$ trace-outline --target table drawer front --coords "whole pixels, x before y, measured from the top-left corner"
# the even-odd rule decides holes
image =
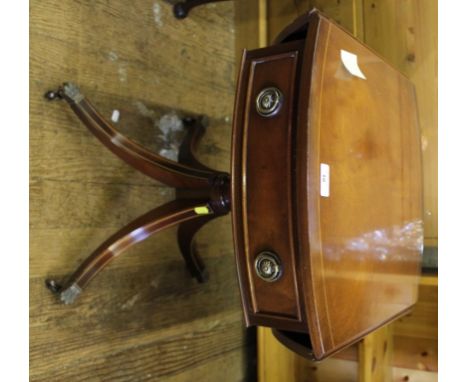
[[[296,270],[293,205],[293,162],[292,143],[297,79],[300,61],[300,46],[295,42],[294,49],[265,56],[246,58],[244,83],[246,93],[242,129],[242,141],[239,141],[239,151],[236,182],[240,183],[233,194],[238,212],[234,211],[240,218],[240,224],[234,224],[235,237],[243,237],[236,244],[237,256],[243,258],[239,268],[248,287],[243,294],[244,298],[248,298],[250,318],[254,324],[270,325],[279,321],[302,322]],[[277,260],[280,269],[279,276],[273,281],[262,278],[261,263],[257,271],[256,262],[264,254]],[[261,105],[265,89],[277,91],[268,102]]]

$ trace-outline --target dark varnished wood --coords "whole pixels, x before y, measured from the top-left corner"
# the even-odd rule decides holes
[[[316,11],[311,11],[286,28],[276,40],[276,45],[265,49],[245,52],[239,77],[234,123],[232,158],[232,186],[233,228],[245,317],[248,325],[259,324],[276,328],[276,336],[289,347],[306,356],[321,359],[357,341],[369,332],[402,315],[416,302],[423,234],[422,221],[421,158],[416,103],[413,86],[407,79],[368,48]],[[279,87],[286,95],[285,102],[294,112],[284,120],[281,113],[269,119],[260,119],[252,105],[259,90],[266,85]],[[256,243],[261,241],[279,256],[284,266],[283,278],[273,283],[262,281],[252,269],[255,257],[263,248]],[[274,67],[255,65],[255,60],[270,62],[281,52],[288,51],[292,45],[302,46],[294,91],[284,91],[282,81],[290,75],[279,59]],[[341,60],[341,49],[355,54],[365,79],[352,74]],[[293,324],[285,314],[294,298],[302,309],[304,319]],[[321,163],[330,167],[329,196],[320,193]],[[278,165],[280,153],[287,153],[289,165]],[[297,289],[290,291],[284,283],[293,279]],[[260,304],[268,307],[268,315],[256,307]],[[271,170],[261,159],[270,156]],[[274,201],[280,192],[281,206]],[[285,135],[279,140],[278,129]],[[262,130],[264,139],[257,138]]]
[[[133,245],[168,227],[180,224],[178,235],[179,246],[191,275],[201,282],[206,280],[203,263],[196,252],[192,242],[195,234],[206,222],[229,211],[229,179],[226,174],[214,171],[198,161],[193,152],[204,132],[202,117],[185,119],[185,123],[188,130],[182,143],[178,163],[153,153],[119,133],[111,124],[107,122],[75,85],[66,83],[56,91],[46,92],[46,98],[50,100],[61,98],[66,100],[74,112],[88,129],[111,151],[121,159],[143,173],[155,179],[177,188],[177,199],[154,209],[130,223],[103,242],[100,246],[85,259],[63,286],[52,280],[47,280],[46,284],[49,289],[60,296],[60,300],[66,304],[73,303],[93,278],[112,260]]]
[[[191,278],[177,247],[176,227],[161,232],[126,251],[94,279],[74,305],[63,305],[44,286],[44,278],[53,276],[61,281],[74,272],[73,268],[111,234],[146,212],[171,200],[174,194],[170,188],[136,171],[109,152],[81,123],[63,102],[47,103],[41,95],[64,78],[77,82],[103,116],[110,118],[114,109],[120,110],[119,122],[111,122],[118,130],[156,153],[167,147],[159,135],[158,123],[164,116],[208,114],[210,124],[197,152],[199,161],[218,170],[229,171],[231,123],[224,118],[231,115],[235,89],[235,36],[240,28],[234,21],[234,1],[194,9],[185,23],[173,18],[167,1],[130,2],[118,0],[108,2],[33,0],[30,4],[30,47],[29,154],[30,158],[29,237],[29,381],[47,381],[167,382],[208,381],[253,381],[256,371],[252,351],[255,347],[255,329],[252,338],[243,326],[234,261],[229,217],[217,219],[198,232],[195,241],[210,276],[209,282],[202,284]],[[158,6],[163,26],[156,25],[154,7]],[[213,44],[196,44],[193,36]],[[126,70],[127,77],[124,82],[120,70]]]
[[[300,292],[296,270],[295,241],[292,235],[293,227],[293,183],[291,177],[292,160],[293,116],[296,111],[297,97],[297,88],[303,43],[296,42],[246,53],[243,60],[243,70],[239,78],[240,90],[237,99],[237,111],[241,102],[244,112],[236,112],[234,121],[233,142],[233,193],[240,196],[233,203],[233,221],[235,232],[243,235],[235,234],[236,253],[240,275],[244,275],[250,286],[249,292],[244,293],[246,316],[248,324],[262,325],[273,322],[279,327],[286,329],[305,329],[301,307]],[[275,283],[264,282],[256,276],[252,265],[258,252],[270,250],[281,255],[284,268],[283,276]],[[284,103],[276,116],[267,118],[258,115],[255,108],[256,96],[262,89],[274,84],[284,94]]]
[[[289,349],[293,351],[306,358],[314,358],[314,354],[310,340],[310,336],[305,333],[303,333],[273,329],[272,332],[275,338],[279,341],[285,346]]]
[[[184,118],[184,125],[187,131],[187,132],[179,148],[178,163],[210,173],[215,173],[214,170],[206,166],[197,159],[194,153],[196,152],[199,142],[205,133],[206,128],[204,124],[204,119],[203,117],[196,118]]]
[[[194,238],[196,234],[203,226],[216,217],[216,215],[211,214],[204,216],[200,216],[196,219],[185,221],[180,224],[177,231],[177,236],[179,248],[185,260],[188,269],[192,276],[200,282],[205,282],[208,278],[208,274],[204,264],[198,252]]]
[[[204,4],[216,2],[226,1],[228,0],[185,0],[181,1],[178,1],[173,7],[173,12],[175,17],[179,19],[183,19],[187,17],[190,11],[194,8]]]
[[[234,241],[244,313],[247,325],[263,325],[275,328],[277,339],[304,356],[321,359],[357,341],[369,332],[406,313],[416,301],[422,242],[421,167],[418,125],[414,92],[410,82],[373,52],[315,10],[299,19],[283,32],[272,47],[244,53],[239,79],[234,118],[231,183]],[[197,230],[212,217],[229,212],[231,205],[228,176],[211,170],[197,161],[191,152],[201,134],[193,129],[184,143],[179,164],[148,152],[116,132],[84,97],[62,93],[72,108],[93,134],[116,155],[142,172],[177,188],[178,201],[148,213],[109,239],[84,262],[61,292],[66,293],[75,285],[80,289],[114,257],[112,248],[123,249],[134,243],[131,234],[141,228],[153,233],[167,226],[179,223],[179,244],[193,275],[202,280],[203,266],[192,246],[192,239]],[[281,110],[271,118],[260,117],[255,110],[256,95],[267,86],[275,86],[283,92],[284,100]],[[256,256],[263,251],[272,251],[280,257],[283,273],[277,281],[268,283],[257,276],[253,268]],[[355,54],[366,79],[353,75],[340,60],[341,49]],[[330,166],[330,195],[320,194],[321,163]],[[197,206],[207,207],[203,219],[198,220]]]
[[[105,241],[93,252],[84,261],[68,280],[60,291],[60,297],[63,303],[72,303],[96,275],[111,261],[117,257],[130,247],[144,240],[162,230],[178,224],[185,224],[192,220],[199,220],[206,217],[196,213],[196,207],[209,207],[203,201],[185,199],[187,200],[176,200],[154,209],[133,221],[110,237]],[[185,256],[187,265],[193,276],[198,278],[203,282],[203,277],[198,275],[204,270],[196,266],[198,262],[190,259]],[[213,211],[210,210],[208,216],[213,215]]]
[[[101,115],[87,98],[82,95],[77,87],[71,84],[65,84],[60,93],[83,123],[101,142],[105,146],[117,156],[139,171],[155,179],[173,187],[182,188],[206,188],[210,187],[210,180],[216,172],[205,167],[201,169],[196,167],[192,167],[172,161],[149,151],[140,145],[121,134],[109,123]]]

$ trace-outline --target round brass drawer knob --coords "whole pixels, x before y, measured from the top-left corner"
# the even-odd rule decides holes
[[[280,260],[278,256],[274,253],[265,251],[260,253],[255,260],[255,270],[258,276],[265,281],[269,282],[273,282],[277,280],[281,277],[282,273],[282,268]]]
[[[272,116],[278,113],[282,105],[283,101],[283,95],[280,90],[275,87],[269,87],[262,90],[258,95],[256,101],[256,107],[257,111],[261,116],[268,117]]]

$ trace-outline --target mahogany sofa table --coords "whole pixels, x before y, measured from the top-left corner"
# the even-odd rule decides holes
[[[408,312],[417,299],[422,250],[422,192],[420,139],[414,88],[410,81],[372,51],[317,11],[312,10],[287,27],[270,47],[244,52],[239,75],[233,123],[231,174],[217,172],[200,163],[192,153],[204,131],[200,119],[185,120],[188,133],[181,147],[178,163],[152,153],[121,135],[96,110],[74,85],[66,84],[57,91],[46,93],[49,99],[64,98],[91,132],[115,154],[140,171],[177,189],[177,199],[142,216],[105,241],[78,269],[63,287],[50,280],[46,283],[66,303],[72,302],[95,275],[111,260],[127,248],[164,228],[178,224],[179,245],[192,275],[201,282],[206,280],[204,267],[192,242],[196,231],[208,221],[231,211],[238,275],[246,324],[272,327],[277,338],[287,346],[306,357],[321,359],[357,341],[370,332]]]

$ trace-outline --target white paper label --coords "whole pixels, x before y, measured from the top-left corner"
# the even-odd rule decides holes
[[[357,77],[364,79],[366,79],[358,64],[358,59],[357,55],[354,54],[344,50],[341,50],[341,60],[343,64],[349,73]]]
[[[322,163],[320,165],[320,195],[324,197],[329,197],[330,193],[330,168],[328,164]]]
[[[119,120],[120,114],[119,110],[113,110],[112,114],[111,119],[112,122],[117,123]]]

